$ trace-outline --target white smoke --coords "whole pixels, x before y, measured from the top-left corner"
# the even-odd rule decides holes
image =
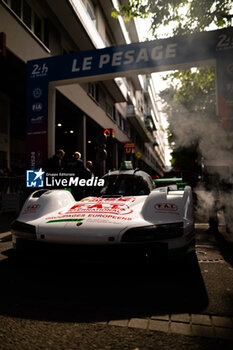
[[[195,207],[195,219],[199,222],[208,222],[210,217],[214,214],[213,210],[215,206],[215,202],[216,200],[213,192],[210,192],[205,189],[203,185],[199,185],[195,190],[195,193],[197,197],[197,203]]]
[[[166,95],[166,101],[165,110],[168,116],[168,121],[170,125],[170,130],[175,137],[175,147],[188,147],[197,144],[202,161],[202,166],[207,170],[209,174],[213,174],[215,179],[215,184],[212,184],[212,188],[206,189],[203,183],[196,188],[197,202],[197,215],[200,220],[206,220],[208,223],[208,219],[213,213],[213,209],[216,202],[218,203],[218,208],[224,208],[225,215],[229,228],[233,230],[233,193],[230,185],[226,186],[224,191],[222,190],[221,183],[232,184],[233,158],[233,135],[229,132],[228,128],[221,127],[220,119],[215,116],[211,116],[201,111],[194,112],[190,113],[183,105],[173,100],[171,96]]]
[[[231,233],[232,240],[233,238],[233,194],[232,190],[228,192],[224,192],[220,193],[220,196],[219,200],[221,207],[222,210],[223,208],[225,222],[227,231]]]

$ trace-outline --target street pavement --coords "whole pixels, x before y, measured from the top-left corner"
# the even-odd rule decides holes
[[[47,262],[35,261],[16,264],[12,261],[11,236],[9,232],[10,224],[15,217],[15,213],[7,213],[0,217],[0,267],[2,284],[0,302],[0,350],[13,349],[107,349],[147,349],[231,349],[233,345],[233,271],[232,254],[222,236],[216,236],[207,230],[209,225],[202,223],[196,224],[196,254],[198,264],[178,273],[175,267],[170,270],[153,271],[127,268],[120,272],[109,266],[103,274],[98,266],[79,265],[71,268],[58,263],[50,267]],[[47,328],[52,333],[50,342],[46,337],[46,346],[41,343]],[[37,332],[37,344],[33,344],[28,333]],[[68,334],[77,342],[70,341]],[[81,285],[76,288],[76,281]],[[77,333],[72,333],[73,327]],[[110,340],[110,335],[116,338]],[[103,339],[98,338],[101,333]],[[50,326],[55,327],[53,332]],[[79,337],[81,331],[83,338]]]

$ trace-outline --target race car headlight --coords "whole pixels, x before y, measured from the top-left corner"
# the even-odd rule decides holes
[[[144,242],[160,240],[164,239],[180,237],[183,235],[184,231],[183,222],[179,222],[177,223],[172,223],[157,225],[146,226],[140,227],[132,228],[126,231],[123,235],[121,241],[124,242]]]

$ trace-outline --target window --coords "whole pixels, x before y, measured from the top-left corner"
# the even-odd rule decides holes
[[[117,175],[119,176],[106,176],[104,177],[105,181],[105,185],[100,191],[100,195],[105,197],[115,195],[123,196],[142,195],[147,195],[150,193],[150,189],[148,184],[141,176],[131,175],[121,175],[123,176]]]
[[[11,0],[11,7],[14,12],[20,17],[21,17],[21,0]]]
[[[109,117],[113,118],[113,106],[106,102],[106,113]]]
[[[30,6],[24,1],[23,12],[23,21],[30,29],[32,26],[32,14]]]
[[[38,15],[35,12],[34,14],[34,32],[36,36],[40,39],[42,39],[42,22]]]
[[[120,128],[121,128],[124,132],[126,127],[125,124],[125,120],[119,112],[118,119],[117,123]]]
[[[116,122],[116,109],[114,105],[113,108],[113,118]]]
[[[88,93],[92,98],[98,102],[99,102],[99,91],[98,84],[92,83],[88,83]]]
[[[43,34],[44,26],[44,22],[35,11],[34,11],[26,0],[4,0],[5,2],[12,10],[23,22],[41,41],[44,41],[44,32]]]
[[[95,20],[94,7],[93,9],[89,2],[87,2],[87,11],[89,15],[92,20]]]
[[[124,130],[125,130],[125,121],[122,117],[121,122],[121,129]]]
[[[82,0],[83,3],[86,9],[88,14],[92,20],[93,21],[97,20],[96,19],[95,14],[95,9],[93,4],[91,0]]]
[[[118,115],[117,123],[120,128],[121,126],[121,117],[122,119],[120,112]]]

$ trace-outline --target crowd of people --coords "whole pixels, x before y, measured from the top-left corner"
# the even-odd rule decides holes
[[[92,161],[88,160],[85,165],[81,157],[81,153],[77,151],[70,157],[66,158],[65,155],[65,151],[62,149],[58,149],[56,153],[50,158],[48,160],[46,168],[46,172],[50,173],[67,174],[74,174],[75,177],[79,177],[81,179],[85,179],[87,180],[94,176],[92,169],[93,165]],[[77,201],[85,196],[90,195],[90,189],[86,188],[81,188],[77,186],[73,186],[71,189],[74,196]]]
[[[66,159],[65,156],[65,151],[62,149],[58,149],[56,153],[50,158],[49,158],[47,163],[46,170],[47,172],[60,173],[62,172],[73,173],[77,176],[87,179],[92,177],[93,175],[91,170],[93,165],[92,161],[88,160],[86,163],[86,167],[81,157],[81,153],[79,152],[73,152],[75,153],[71,157]]]
[[[80,179],[85,179],[87,180],[94,177],[93,168],[93,163],[89,159],[84,165],[84,161],[81,158],[81,152],[75,152],[71,157],[66,157],[65,151],[62,149],[58,149],[56,153],[52,157],[48,159],[47,163],[43,169],[48,173],[55,173],[72,174]],[[26,170],[21,161],[19,160],[14,163],[11,168],[8,165],[8,160],[3,160],[0,164],[0,202],[3,193],[16,193],[21,194],[23,199],[25,199],[23,193],[28,195],[27,188],[25,192],[25,184]],[[82,199],[82,198],[93,194],[93,188],[90,186],[76,186],[71,186],[71,191],[75,199],[78,200]]]

